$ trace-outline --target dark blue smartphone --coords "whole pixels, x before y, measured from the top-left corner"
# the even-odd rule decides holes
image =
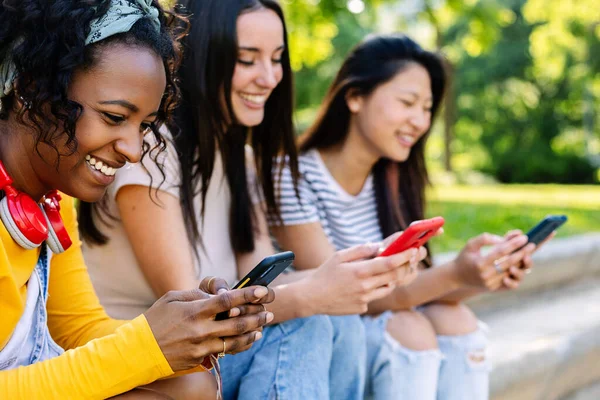
[[[528,243],[533,243],[538,245],[542,242],[554,231],[564,224],[568,219],[566,215],[550,215],[545,217],[542,221],[535,226],[527,233],[528,239]]]
[[[293,264],[295,257],[294,253],[290,251],[286,251],[266,257],[251,271],[234,286],[233,289],[240,289],[247,286],[255,286],[253,285],[267,286],[282,272]],[[215,320],[223,320],[228,318],[228,312],[224,312],[216,315]]]

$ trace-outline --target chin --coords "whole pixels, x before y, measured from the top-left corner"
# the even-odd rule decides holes
[[[248,127],[252,127],[260,125],[263,121],[264,117],[264,112],[259,112],[261,113],[255,113],[243,115],[241,115],[237,118],[240,125]]]
[[[102,198],[106,192],[107,188],[106,187],[102,188],[93,188],[81,189],[69,192],[65,191],[64,193],[70,196],[89,203],[93,203],[98,201],[102,199]]]
[[[393,160],[394,162],[401,163],[407,161],[410,155],[410,151],[406,152],[397,152],[393,154],[388,154],[387,158]]]

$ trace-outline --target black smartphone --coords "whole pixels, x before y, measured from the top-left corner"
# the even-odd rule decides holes
[[[290,266],[291,266],[295,258],[294,252],[287,251],[265,257],[260,263],[234,286],[233,289],[240,289],[247,286],[255,286],[253,285],[267,286],[281,273]],[[216,315],[215,320],[223,320],[228,318],[228,312],[224,312]]]
[[[543,241],[554,231],[564,224],[568,219],[566,215],[550,215],[545,217],[542,221],[535,226],[527,233],[528,239],[528,243],[533,243],[539,245]]]

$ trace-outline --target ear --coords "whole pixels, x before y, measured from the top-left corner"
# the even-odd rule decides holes
[[[360,95],[356,89],[349,89],[345,95],[345,99],[347,106],[351,113],[355,114],[359,112],[363,105],[364,99],[362,95]]]

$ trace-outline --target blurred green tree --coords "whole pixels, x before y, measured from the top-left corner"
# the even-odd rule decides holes
[[[558,0],[417,0],[401,4],[384,0],[372,2],[364,0],[364,11],[359,14],[349,13],[347,0],[306,0],[285,2],[292,39],[292,56],[296,70],[298,117],[301,129],[308,124],[329,83],[347,52],[368,33],[380,30],[382,15],[397,14],[394,25],[395,29],[415,32],[430,29],[430,44],[446,56],[453,80],[447,95],[443,121],[443,164],[446,169],[452,169],[452,158],[463,168],[466,160],[470,168],[477,168],[490,173],[502,182],[555,182],[586,183],[595,181],[590,155],[600,153],[600,141],[595,120],[599,110],[596,99],[600,97],[599,58],[600,12],[594,0],[582,0],[577,3]],[[408,15],[402,11],[412,3],[413,13]]]

